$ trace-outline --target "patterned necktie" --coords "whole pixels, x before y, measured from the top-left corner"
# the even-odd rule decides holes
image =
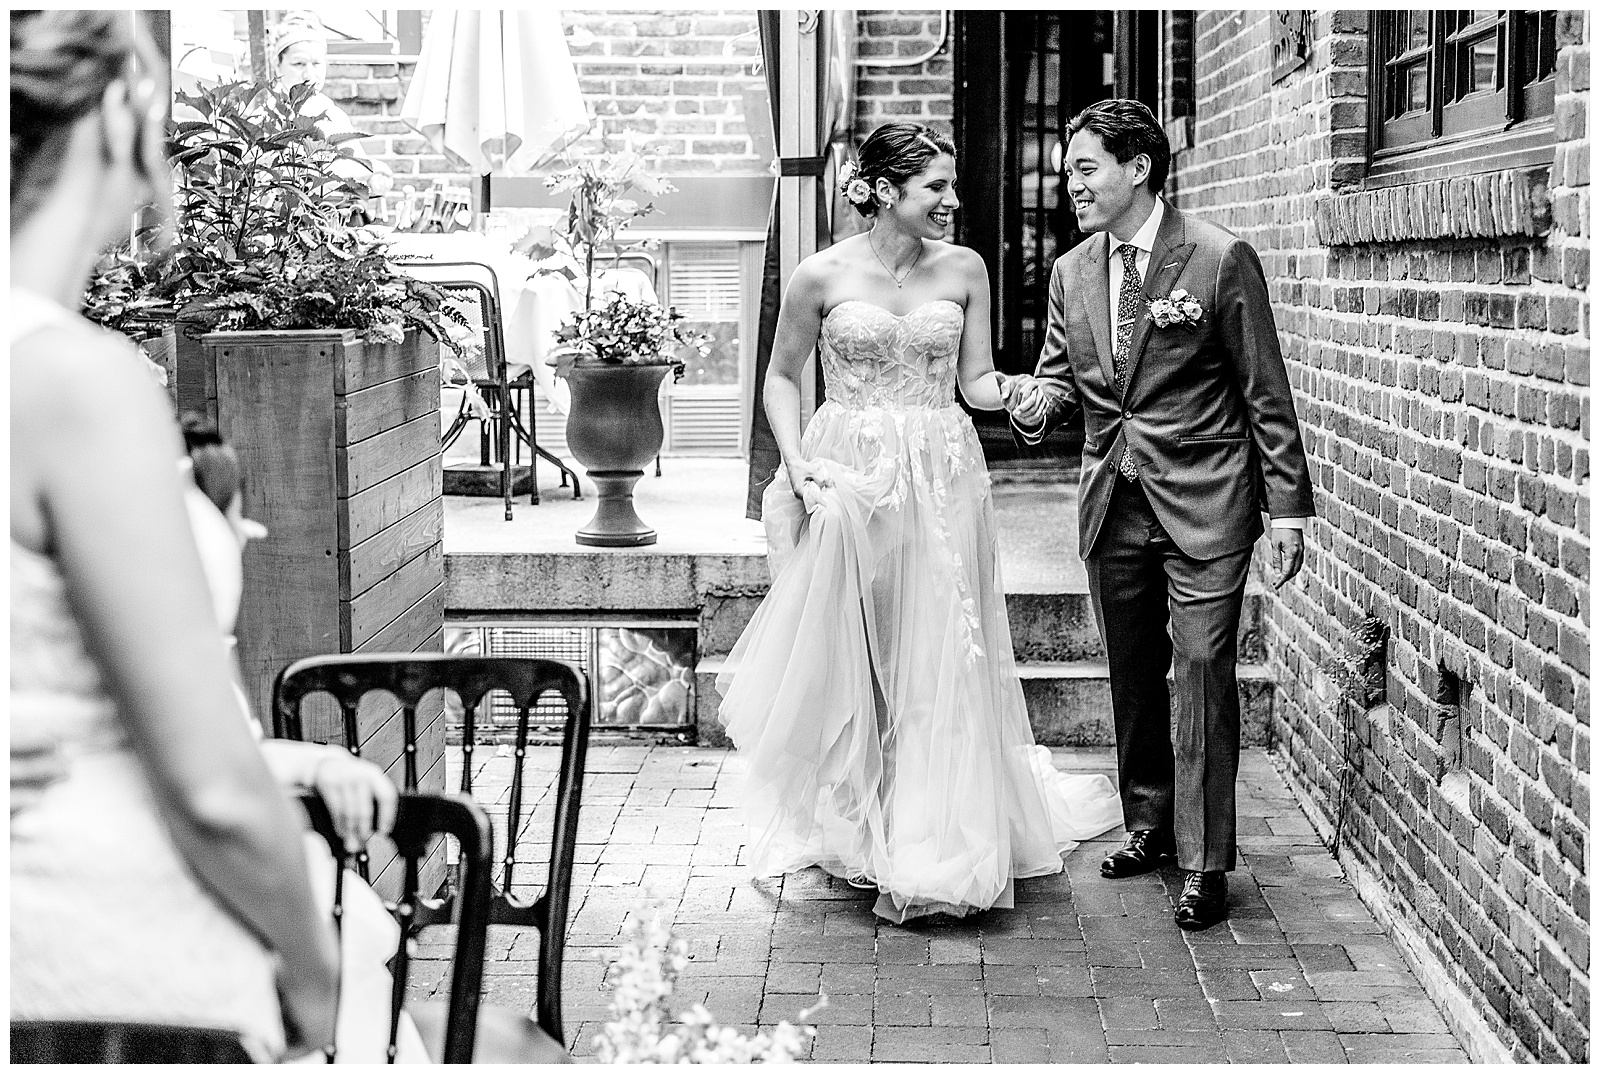
[[[1129,351],[1134,326],[1141,310],[1142,282],[1137,266],[1138,249],[1129,242],[1121,246],[1123,272],[1118,298],[1116,317],[1116,333],[1113,357],[1114,376],[1119,393],[1125,394],[1127,386]],[[1119,473],[1130,481],[1138,481],[1138,470],[1125,444],[1117,464]]]

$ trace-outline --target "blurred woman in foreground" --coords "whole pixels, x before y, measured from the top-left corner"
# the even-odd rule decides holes
[[[237,709],[228,660],[184,505],[181,439],[165,399],[128,342],[90,325],[74,312],[98,252],[127,233],[134,208],[165,196],[170,182],[160,153],[164,87],[151,43],[135,34],[130,11],[12,11],[11,16],[11,272],[10,311],[11,401],[11,705],[13,742],[54,751],[55,766],[13,767],[10,861],[10,1015],[17,1019],[99,1019],[216,1026],[240,1031],[270,1054],[295,1057],[330,1043],[337,967],[333,935],[313,907],[296,812],[274,781]]]

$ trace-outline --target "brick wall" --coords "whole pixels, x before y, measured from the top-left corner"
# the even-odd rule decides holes
[[[1590,24],[1583,13],[1563,13],[1559,26],[1556,157],[1543,206],[1537,188],[1453,180],[1410,217],[1396,195],[1363,190],[1366,59],[1365,12],[1316,12],[1311,62],[1273,85],[1268,11],[1211,11],[1195,14],[1195,145],[1174,159],[1177,204],[1230,228],[1257,247],[1267,273],[1318,493],[1303,575],[1272,602],[1266,625],[1270,661],[1281,688],[1274,730],[1287,771],[1374,900],[1387,902],[1397,932],[1417,938],[1416,953],[1465,1037],[1477,1033],[1479,1057],[1587,1061],[1589,1010],[1589,217],[1587,116]],[[1476,232],[1462,224],[1479,201],[1496,224]]]
[[[585,98],[598,123],[573,149],[577,153],[597,151],[606,137],[618,148],[630,137],[636,149],[657,155],[661,175],[764,174],[768,161],[757,154],[746,120],[743,89],[764,84],[754,65],[761,53],[754,12],[573,10],[561,14]],[[370,136],[361,143],[368,154],[386,162],[395,172],[397,190],[408,183],[424,190],[438,180],[465,186],[471,181],[397,118],[416,66],[414,57],[377,62],[335,62],[330,69],[327,91]]]
[[[923,122],[951,137],[953,113],[953,64],[951,50],[953,29],[950,20],[944,20],[945,35],[942,46],[927,61],[911,66],[860,66],[856,77],[856,137],[858,142],[884,123],[898,121]],[[907,59],[927,55],[940,42],[941,16],[939,11],[890,10],[857,12],[858,56],[861,61]]]

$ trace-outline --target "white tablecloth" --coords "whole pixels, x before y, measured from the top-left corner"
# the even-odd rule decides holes
[[[560,275],[534,275],[538,263],[511,250],[507,244],[472,232],[417,234],[401,232],[391,235],[389,247],[392,256],[427,259],[436,262],[473,262],[490,266],[497,277],[508,373],[512,380],[530,370],[552,412],[567,413],[571,395],[565,382],[557,378],[546,360],[554,344],[556,331],[567,316],[583,308],[582,292]],[[656,293],[647,276],[636,269],[608,270],[597,277],[597,294],[603,290],[619,290],[633,301],[657,301]]]

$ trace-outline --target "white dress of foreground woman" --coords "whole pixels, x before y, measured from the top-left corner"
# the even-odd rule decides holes
[[[11,1017],[43,1019],[82,1018],[211,1025],[239,1029],[271,1054],[283,1048],[273,958],[247,930],[203,889],[175,849],[71,608],[57,564],[11,540],[11,722],[34,737],[45,734],[60,744],[66,775],[10,818]],[[341,944],[341,987],[336,1036],[340,1062],[384,1062],[387,1045],[390,978],[383,965],[399,944],[398,926],[367,885],[347,877]],[[242,585],[238,544],[227,519],[192,485],[186,503],[221,627],[231,633]],[[13,288],[10,293],[10,342],[47,325],[94,335],[103,331],[41,296]],[[332,907],[335,866],[320,836],[306,837],[314,893],[323,908]],[[398,1062],[429,1061],[408,1017],[402,1021]],[[243,709],[217,718],[239,719]],[[321,1062],[321,1052],[301,1061]]]
[[[781,467],[762,501],[773,585],[716,682],[724,698],[719,718],[750,763],[745,805],[755,871],[772,876],[817,864],[840,878],[866,877],[881,891],[874,912],[895,922],[937,912],[955,915],[1013,905],[1013,879],[1060,872],[1063,854],[1122,821],[1116,790],[1104,776],[1061,774],[1033,738],[1014,659],[1003,595],[989,478],[976,431],[953,397],[965,310],[953,300],[928,301],[900,317],[868,301],[846,300],[827,311],[818,346],[828,394],[804,433],[801,452],[832,479],[809,517]]]

